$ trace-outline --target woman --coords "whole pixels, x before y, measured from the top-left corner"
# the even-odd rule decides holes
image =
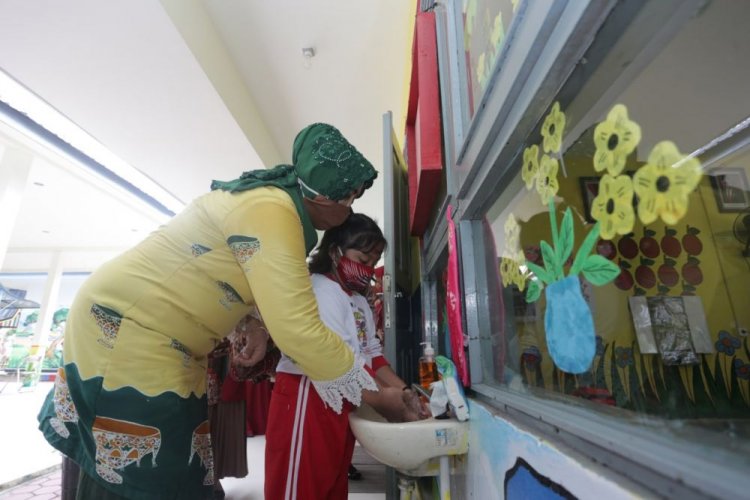
[[[82,467],[78,498],[205,498],[211,495],[213,471],[205,388],[207,354],[254,307],[258,308],[276,345],[292,356],[331,406],[341,408],[345,396],[357,404],[362,388],[376,388],[373,381],[349,347],[320,321],[305,262],[306,253],[317,244],[316,229],[327,229],[341,223],[350,214],[352,201],[371,185],[377,174],[374,168],[333,126],[316,123],[302,130],[294,140],[293,165],[281,165],[269,170],[247,172],[234,181],[213,183],[211,192],[193,201],[184,211],[132,249],[99,268],[82,286],[70,311],[65,333],[64,366],[40,413],[40,428],[49,442]]]
[[[313,498],[346,499],[348,490],[348,472],[355,440],[349,428],[348,415],[354,405],[347,404],[341,413],[333,412],[320,397],[291,355],[282,349],[282,357],[277,367],[266,432],[265,498],[271,500],[286,498]],[[378,382],[379,392],[364,391],[362,399],[391,421],[409,421],[427,417],[420,410],[419,399],[393,371],[383,356],[370,306],[366,297],[375,264],[380,258],[386,243],[381,230],[373,220],[363,214],[352,214],[342,225],[327,231],[309,266],[320,315],[325,324],[340,334],[342,339],[355,351],[365,357],[368,369]]]

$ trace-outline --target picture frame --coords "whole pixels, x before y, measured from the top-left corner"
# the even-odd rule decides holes
[[[730,212],[740,212],[750,208],[750,187],[745,169],[741,167],[723,167],[710,171],[709,176],[719,212],[725,213]]]
[[[628,299],[629,306],[639,348],[642,354],[661,354],[664,363],[668,365],[695,364],[699,361],[694,354],[713,354],[715,350],[700,296],[635,296]],[[668,331],[668,335],[664,335],[664,330]]]
[[[584,216],[587,222],[594,223],[597,221],[591,216],[591,208],[594,200],[598,194],[599,188],[600,177],[596,176],[585,176],[579,178],[582,199],[584,212]]]

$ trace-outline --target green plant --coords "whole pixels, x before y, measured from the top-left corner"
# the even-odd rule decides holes
[[[541,241],[540,245],[543,261],[543,267],[527,261],[525,265],[538,279],[529,280],[526,296],[527,303],[537,301],[545,285],[549,285],[565,278],[565,264],[573,252],[575,238],[571,208],[566,209],[558,230],[554,202],[551,198],[548,205],[549,209],[552,238],[552,246],[545,241]],[[621,271],[618,266],[601,255],[591,253],[599,237],[600,227],[598,221],[589,232],[576,254],[567,276],[575,276],[581,272],[592,285],[601,286],[615,279]]]

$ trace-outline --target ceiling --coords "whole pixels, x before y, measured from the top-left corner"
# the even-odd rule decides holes
[[[17,94],[0,85],[0,100],[18,109],[176,213],[193,198],[207,191],[212,179],[231,179],[248,170],[290,161],[292,141],[299,130],[316,121],[332,122],[380,171],[382,163],[382,113],[391,110],[399,134],[403,129],[406,104],[415,1],[401,0],[356,1],[328,0],[231,1],[227,0],[71,0],[63,3],[53,0],[0,0],[0,70],[22,90],[34,95],[60,116],[48,119],[16,99]],[[12,150],[27,153],[28,176],[24,176],[18,217],[1,218],[13,228],[4,258],[0,247],[0,272],[44,272],[59,254],[65,271],[88,271],[139,240],[169,217],[131,192],[99,176],[84,165],[0,116],[0,156]],[[382,221],[382,184],[377,182],[354,207]],[[61,117],[80,128],[72,132],[58,128]],[[0,164],[0,182],[14,167],[6,161]],[[7,208],[9,198],[0,192],[0,208]],[[302,57],[305,47],[314,48],[314,58]]]

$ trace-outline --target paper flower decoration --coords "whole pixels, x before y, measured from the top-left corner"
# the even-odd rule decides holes
[[[577,251],[566,276],[567,261],[573,253],[575,237],[574,232],[573,216],[570,208],[566,209],[558,229],[553,203],[550,199],[549,207],[552,237],[552,246],[545,241],[539,242],[544,265],[537,265],[528,261],[524,264],[535,277],[527,282],[526,302],[537,301],[543,289],[546,295],[545,326],[547,346],[553,361],[563,371],[571,373],[583,373],[590,367],[596,351],[594,327],[590,309],[582,294],[578,274],[582,274],[592,285],[601,286],[615,279],[620,273],[619,267],[602,256],[591,253],[600,235],[600,223],[595,223]]]
[[[476,70],[477,81],[481,88],[484,88],[487,82],[486,58],[486,54],[483,53],[478,56]]]
[[[536,188],[541,198],[542,203],[546,205],[551,198],[558,192],[559,184],[557,179],[558,165],[558,160],[547,155],[543,155],[540,164],[538,175]]]
[[[539,145],[533,145],[526,148],[523,155],[522,179],[523,179],[526,185],[527,189],[531,190],[537,178],[537,175],[539,171],[539,162],[538,158],[539,152]]]
[[[633,180],[634,189],[639,199],[638,208],[638,215],[643,224],[648,224],[660,217],[665,224],[674,225],[687,213],[689,194],[697,187],[702,175],[700,162],[694,158],[688,158],[681,154],[674,143],[670,141],[662,141],[653,148],[645,165],[636,171]]]
[[[494,20],[493,26],[493,30],[490,37],[490,42],[497,51],[499,49],[505,37],[504,29],[502,21],[502,12],[498,12],[498,13]]]
[[[545,118],[541,131],[543,138],[543,148],[544,152],[559,152],[561,147],[563,130],[564,130],[566,119],[564,114],[560,109],[559,102],[555,102],[552,107],[549,114]]]
[[[509,214],[507,218],[504,226],[504,230],[506,241],[506,249],[514,249],[518,246],[520,235],[520,227],[517,222],[513,214]]]
[[[635,221],[635,216],[633,206],[633,186],[630,177],[626,175],[615,177],[605,174],[600,181],[598,194],[592,203],[591,212],[592,217],[601,223],[600,235],[602,239],[610,240],[617,234],[623,235],[631,232]]]
[[[513,275],[514,261],[506,257],[503,257],[501,261],[500,267],[500,271],[503,285],[506,287],[510,286],[513,282]]]
[[[523,255],[520,253],[520,261],[518,256],[515,258],[503,257],[501,261],[500,269],[503,285],[506,287],[510,286],[514,284],[518,286],[519,290],[523,291],[525,287],[527,277],[520,268],[520,263],[523,262]]]
[[[593,161],[596,172],[606,171],[613,176],[617,176],[624,168],[627,156],[633,152],[641,139],[641,130],[638,124],[628,119],[627,108],[621,104],[617,104],[610,111],[606,120],[598,124],[594,131],[594,141],[596,148]]]

